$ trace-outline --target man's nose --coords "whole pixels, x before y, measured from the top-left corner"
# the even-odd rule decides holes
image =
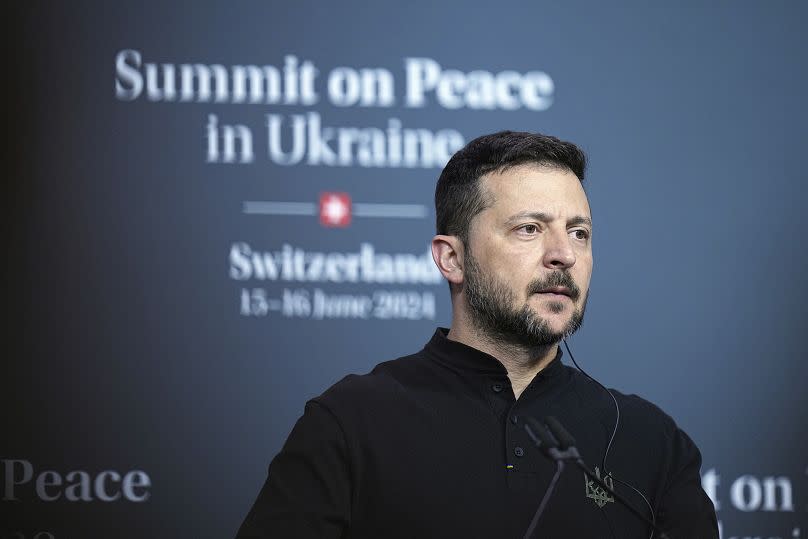
[[[576,261],[576,256],[568,234],[566,230],[546,234],[545,250],[543,260],[545,267],[553,269],[561,269],[568,268],[574,265]]]

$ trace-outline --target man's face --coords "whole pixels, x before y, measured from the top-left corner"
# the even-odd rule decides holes
[[[480,188],[486,191],[495,202],[472,219],[464,262],[464,293],[472,319],[479,329],[493,339],[525,347],[532,347],[553,344],[575,331],[582,324],[592,268],[591,231],[591,214],[586,196],[577,177],[567,170],[529,164],[489,174],[480,179]]]

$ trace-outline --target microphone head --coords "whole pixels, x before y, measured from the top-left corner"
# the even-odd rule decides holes
[[[559,449],[565,450],[571,447],[575,447],[576,443],[574,438],[561,424],[554,416],[546,416],[543,423],[545,423],[554,437],[558,440]]]
[[[558,441],[551,435],[546,426],[534,418],[529,416],[525,418],[525,429],[528,434],[542,451],[546,452],[559,446]]]

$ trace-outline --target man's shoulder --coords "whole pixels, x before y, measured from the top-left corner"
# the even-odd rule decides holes
[[[620,422],[635,433],[644,433],[648,435],[653,435],[663,438],[659,441],[668,444],[674,438],[678,436],[681,432],[675,420],[657,404],[641,396],[631,393],[624,393],[610,387],[611,392],[619,404],[620,408]]]
[[[599,404],[598,407],[605,416],[612,417],[616,412],[615,401],[619,408],[621,425],[630,425],[638,431],[660,435],[667,437],[673,436],[678,428],[674,419],[657,404],[637,394],[624,392],[614,388],[608,388],[608,392],[596,382],[587,377],[575,369],[571,369],[578,381],[577,387],[582,388],[581,392],[589,395],[588,399],[596,399]]]
[[[429,370],[433,367],[422,351],[377,364],[371,371],[365,374],[349,374],[333,385],[322,394],[313,400],[325,406],[333,409],[360,404],[365,407],[372,403],[382,400],[389,401],[402,392],[428,378]]]

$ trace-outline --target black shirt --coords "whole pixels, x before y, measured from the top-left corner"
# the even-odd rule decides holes
[[[504,366],[493,356],[446,338],[446,330],[440,327],[423,351],[378,365],[368,375],[347,377],[310,402],[269,469],[268,478],[237,536],[241,538],[522,538],[555,471],[555,464],[537,450],[523,428],[523,417],[556,416],[576,440],[581,455],[590,467],[599,466],[614,427],[616,412],[611,396],[579,372],[561,363],[561,353],[535,377],[516,401]],[[719,537],[713,505],[700,486],[700,453],[688,436],[660,409],[639,397],[612,391],[620,405],[620,425],[605,464],[615,477],[641,491],[655,508],[657,523],[673,539],[710,539]],[[607,539],[649,538],[650,529],[616,501],[606,501],[578,468],[568,467],[561,477],[533,536],[542,538]],[[650,509],[633,490],[614,480],[614,489],[650,516]]]

